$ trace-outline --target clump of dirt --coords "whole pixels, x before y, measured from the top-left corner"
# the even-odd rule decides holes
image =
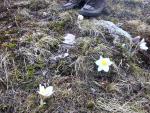
[[[149,113],[150,111],[150,60],[150,49],[146,51],[136,49],[139,47],[131,41],[134,37],[139,36],[146,41],[148,47],[150,48],[150,30],[149,18],[150,2],[147,0],[108,0],[108,6],[101,16],[93,18],[85,18],[81,21],[78,20],[78,9],[66,11],[61,10],[61,5],[66,1],[62,0],[27,0],[5,0],[0,2],[0,65],[0,112],[5,113],[21,113],[25,112],[30,113],[99,113]],[[39,84],[46,86],[54,85],[54,94],[49,98],[45,100],[46,104],[40,107],[40,96],[37,92],[39,89]],[[101,54],[104,57],[109,57],[113,62],[108,73],[104,72],[98,72],[95,63],[99,58]],[[66,33],[72,33],[75,37],[75,44],[67,44],[63,43]]]

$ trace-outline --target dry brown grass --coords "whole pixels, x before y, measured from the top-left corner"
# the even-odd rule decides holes
[[[81,32],[77,22],[77,10],[63,11],[59,11],[61,2],[57,0],[50,1],[46,0],[31,0],[27,1],[19,0],[20,1],[12,0],[5,0],[0,2],[0,6],[3,6],[0,11],[2,15],[0,17],[0,113],[80,113],[150,113],[150,70],[148,57],[150,54],[149,49],[147,52],[139,51],[137,52],[131,57],[128,50],[121,47],[121,45],[115,45],[111,36],[104,33],[97,34],[97,31],[86,31]],[[145,21],[147,17],[147,7],[150,3],[145,3],[143,8],[141,0],[123,2],[123,0],[111,0],[108,5],[112,4],[110,15],[102,15],[95,19],[105,19],[113,22],[117,24],[122,23],[124,24],[124,29],[126,30],[134,36],[136,34],[133,26],[129,26],[126,21],[136,19],[140,21],[145,25]],[[37,92],[40,83],[46,86],[53,85],[55,92],[51,97],[45,100],[46,105],[40,107],[40,98]],[[111,58],[114,63],[110,68],[109,73],[97,72],[97,68],[94,62],[98,59],[100,55]],[[76,44],[72,46],[63,44],[63,37],[67,33],[74,33],[77,37]],[[56,57],[68,51],[69,56],[64,58]],[[143,35],[146,39],[148,43],[147,35]],[[133,6],[137,5],[133,12]],[[132,30],[127,28],[132,27]]]

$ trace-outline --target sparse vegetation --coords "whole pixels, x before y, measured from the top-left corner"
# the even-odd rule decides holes
[[[107,16],[104,12],[101,16],[94,18],[85,18],[78,22],[78,16],[77,9],[68,11],[64,11],[60,10],[61,4],[65,1],[63,0],[3,0],[0,3],[0,85],[0,113],[149,113],[150,111],[150,25],[149,23],[150,17],[149,13],[150,9],[150,0],[107,0],[109,13]],[[133,55],[130,55],[132,49],[137,48],[131,44],[130,35],[126,34],[126,32],[131,34],[132,38],[139,36],[146,41],[146,43],[149,49],[146,51],[138,49]],[[54,86],[54,93],[48,98],[44,99],[45,104],[40,107],[40,96],[37,91],[39,90],[39,84],[46,87],[50,86]],[[103,71],[98,72],[95,62],[101,55],[105,58],[109,58],[113,63],[107,73]],[[67,33],[71,33],[76,36],[75,43],[71,45],[63,43],[63,38]],[[109,25],[104,27],[102,23],[96,24],[96,22],[105,22],[110,21],[114,23],[115,27],[125,31],[121,35],[122,31],[112,30],[108,29]]]

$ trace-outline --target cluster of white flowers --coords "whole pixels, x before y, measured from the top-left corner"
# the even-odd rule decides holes
[[[39,91],[36,91],[41,95],[41,99],[40,104],[41,106],[45,104],[45,102],[43,102],[43,98],[48,98],[49,97],[54,93],[53,86],[44,87],[44,86],[40,84],[39,87]],[[98,66],[98,71],[100,71],[104,70],[106,72],[110,71],[109,70],[109,66],[110,66],[114,63],[112,62],[111,62],[109,58],[104,58],[101,56],[100,55],[100,59],[95,62]]]
[[[99,56],[101,57],[96,61],[95,62],[95,63],[98,67],[98,71],[102,71],[107,72],[109,71],[110,67],[113,63],[110,59],[111,58],[103,58],[103,56]],[[49,86],[45,88],[45,87],[40,84],[39,86],[39,90],[38,92],[41,96],[42,97],[46,98],[51,96],[54,92],[53,90],[53,86]],[[73,45],[75,42],[75,35],[71,34],[67,34],[64,38],[64,39],[63,43],[68,44],[69,44]],[[143,50],[147,50],[148,48],[146,45],[146,43],[144,39],[143,39],[140,41],[139,41],[140,37],[136,37],[135,39],[136,40],[134,41],[139,43],[135,43],[139,45],[136,45],[140,47],[139,48]],[[81,15],[79,15],[78,18],[78,20],[81,20],[79,21],[83,20],[83,16]],[[43,98],[41,98],[41,105],[46,104],[43,102]],[[66,53],[65,52],[64,57],[66,57],[70,54]],[[123,47],[126,45],[124,44],[121,46]]]

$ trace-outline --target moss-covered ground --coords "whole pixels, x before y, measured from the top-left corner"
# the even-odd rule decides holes
[[[75,9],[66,11],[61,10],[61,6],[66,0],[1,0],[0,3],[0,113],[150,113],[150,0],[108,0],[108,6],[104,12],[99,17],[95,17],[96,20],[105,20],[110,21],[117,25],[121,28],[130,33],[132,37],[140,36],[146,40],[147,45],[149,48],[147,51],[137,50],[133,55],[128,48],[123,48],[121,44],[114,44],[112,36],[104,32],[98,36],[94,31],[88,31],[81,30],[77,19],[79,9]],[[45,100],[46,104],[40,107],[40,96],[37,92],[39,89],[39,84],[47,86],[53,85],[55,93],[49,98]],[[104,57],[109,57],[114,63],[110,68],[108,73],[103,72],[98,72],[95,63],[96,60],[98,60],[100,55]],[[73,33],[76,37],[76,43],[72,46],[63,44],[63,37],[68,33]],[[83,18],[88,30],[88,24],[94,18]],[[69,56],[61,58],[60,55],[66,52],[70,53]]]

